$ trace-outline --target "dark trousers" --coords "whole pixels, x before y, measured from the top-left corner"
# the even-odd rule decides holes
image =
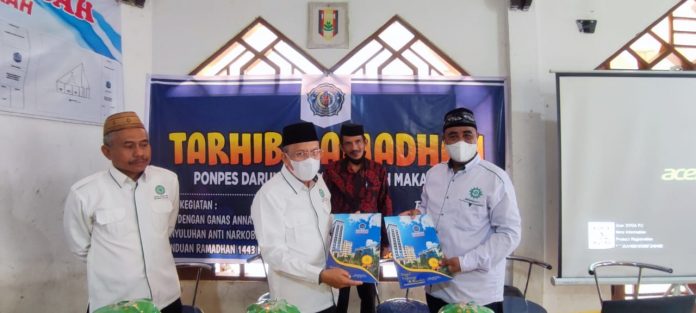
[[[161,313],[182,313],[182,303],[180,299],[181,298],[178,299],[161,310]]]
[[[359,296],[361,300],[360,311],[362,313],[374,313],[375,311],[376,303],[375,305],[376,289],[375,284],[363,283],[362,285],[356,286],[357,291]],[[346,313],[348,308],[350,293],[350,287],[346,287],[339,290],[339,295],[337,307],[337,313]]]
[[[439,310],[441,308],[448,304],[448,303],[441,299],[430,295],[426,293],[426,300],[430,313],[437,313]],[[495,302],[484,306],[491,309],[496,313],[503,313],[503,307],[502,302]]]
[[[182,303],[180,299],[181,298],[179,298],[161,310],[161,313],[182,313]],[[89,313],[90,312],[88,304],[87,313]]]
[[[336,306],[333,306],[332,304],[332,306],[326,309],[319,312],[316,313],[336,313]]]

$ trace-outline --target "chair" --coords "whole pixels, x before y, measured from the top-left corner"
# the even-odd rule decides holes
[[[540,305],[526,299],[526,295],[533,265],[541,267],[547,270],[551,270],[553,268],[550,264],[530,258],[518,256],[508,256],[506,260],[515,262],[513,261],[528,263],[529,267],[528,268],[524,292],[513,286],[504,285],[505,291],[504,289],[503,311],[507,313],[546,313],[547,311],[542,307]]]
[[[182,313],[203,313],[203,310],[195,306],[198,288],[202,271],[205,270],[212,272],[214,271],[214,267],[210,264],[202,263],[191,262],[185,263],[176,263],[176,268],[195,268],[197,269],[195,286],[191,305],[182,305]]]
[[[389,299],[382,302],[380,300],[378,288],[376,288],[376,295],[378,304],[376,309],[376,313],[429,313],[428,305],[421,301],[413,299],[409,299],[409,290],[411,289],[406,289],[405,296],[404,298],[399,298]],[[393,262],[393,260],[389,259],[380,260],[380,264]]]
[[[376,313],[429,313],[428,306],[424,303],[420,301],[412,299],[409,299],[408,295],[409,293],[409,289],[406,289],[406,293],[404,298],[397,298],[386,300],[378,304],[376,309]],[[379,296],[377,301],[379,302]]]
[[[674,271],[670,268],[650,264],[637,262],[619,261],[600,261],[591,264],[588,271],[590,275],[594,276],[595,281],[602,309],[600,313],[691,313],[693,309],[696,299],[695,295],[665,297],[644,299],[626,300],[603,300],[599,286],[596,268],[600,267],[613,266],[627,266],[638,267],[638,279],[635,292],[637,296],[643,269],[645,268],[670,273]]]

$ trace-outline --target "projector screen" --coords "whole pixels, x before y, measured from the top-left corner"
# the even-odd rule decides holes
[[[679,73],[594,72],[590,73],[557,73],[557,83],[559,134],[560,140],[561,219],[559,266],[559,278],[589,278],[588,267],[593,262],[605,260],[642,262],[674,268],[673,274],[649,270],[643,272],[644,277],[688,278],[696,282],[696,172],[696,75]],[[632,277],[634,284],[638,269],[608,269],[599,271],[601,277]]]

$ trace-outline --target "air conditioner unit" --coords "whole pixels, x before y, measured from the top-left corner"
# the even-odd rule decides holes
[[[145,3],[145,0],[117,0],[119,1],[126,4],[133,5],[137,7],[143,8]]]
[[[515,10],[520,10],[525,11],[529,10],[530,7],[532,3],[532,0],[510,0],[510,9]]]

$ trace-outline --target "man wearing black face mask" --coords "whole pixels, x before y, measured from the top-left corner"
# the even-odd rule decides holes
[[[341,127],[341,149],[344,155],[343,159],[329,164],[324,174],[324,178],[331,193],[332,213],[380,213],[384,216],[392,215],[392,204],[388,190],[386,169],[379,164],[365,158],[366,139],[362,125],[344,123]],[[361,313],[370,313],[375,312],[375,284],[364,284],[356,287],[361,300]],[[350,287],[340,289],[337,312],[347,312],[350,291]],[[386,255],[388,251],[388,243],[386,234],[383,228],[382,241],[382,255]]]

